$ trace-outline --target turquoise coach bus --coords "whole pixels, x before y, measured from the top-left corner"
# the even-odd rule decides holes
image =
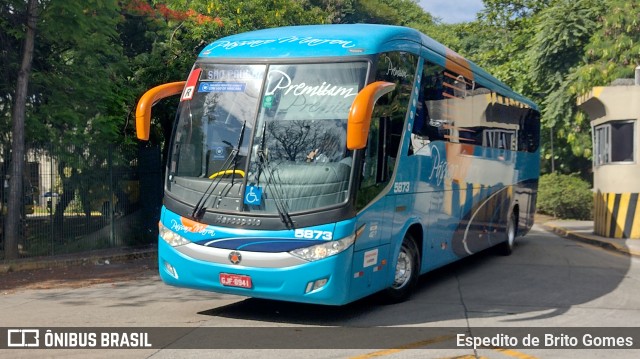
[[[139,139],[148,140],[152,104],[164,97],[181,95],[171,140],[159,232],[159,274],[170,285],[259,298],[333,305],[341,305],[380,291],[393,301],[408,299],[419,275],[495,245],[509,255],[516,239],[532,227],[539,172],[539,113],[535,105],[469,61],[420,32],[410,28],[383,25],[357,24],[301,26],[268,29],[229,36],[211,43],[201,51],[186,81],[164,84],[150,90],[139,100],[136,118]]]

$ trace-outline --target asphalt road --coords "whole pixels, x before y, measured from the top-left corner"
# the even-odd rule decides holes
[[[423,276],[415,294],[408,302],[386,306],[375,296],[341,307],[327,307],[260,300],[170,287],[163,284],[154,274],[131,281],[99,284],[84,288],[32,289],[15,291],[0,296],[0,327],[38,328],[57,327],[179,327],[185,334],[182,339],[206,347],[212,332],[193,332],[193,328],[235,327],[231,348],[200,350],[191,349],[81,350],[0,350],[0,357],[110,357],[133,358],[217,357],[224,358],[399,358],[631,358],[640,357],[640,349],[488,349],[456,348],[442,344],[454,340],[457,330],[475,330],[483,327],[512,328],[539,333],[567,327],[577,327],[577,332],[603,327],[640,327],[640,260],[562,238],[535,227],[529,235],[518,240],[514,253],[506,258],[488,251]],[[255,343],[252,328],[279,327],[267,330],[279,338],[278,347],[269,350]],[[360,344],[349,345],[349,340],[361,335],[373,337],[373,343],[382,343],[385,335],[394,339],[393,349],[385,344],[362,349]],[[412,327],[416,330],[385,329],[381,332],[357,329],[370,327]],[[322,346],[330,349],[298,349]]]

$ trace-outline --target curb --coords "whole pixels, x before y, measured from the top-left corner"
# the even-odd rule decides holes
[[[62,256],[42,259],[35,259],[31,258],[21,259],[15,261],[0,263],[0,274],[10,272],[41,269],[58,268],[71,266],[100,265],[112,263],[119,263],[142,259],[153,259],[157,258],[157,248],[148,248],[146,249],[116,253],[109,252],[99,253],[81,253],[66,257]]]
[[[540,225],[546,230],[562,237],[600,247],[607,250],[613,251],[630,256],[640,257],[640,252],[632,250],[624,245],[599,239],[591,235],[578,233],[564,228],[545,223]]]

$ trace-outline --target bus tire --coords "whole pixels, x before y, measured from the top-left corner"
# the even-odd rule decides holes
[[[398,256],[394,262],[394,281],[392,285],[384,291],[384,296],[387,301],[391,303],[398,303],[404,301],[409,298],[417,282],[419,276],[420,264],[420,260],[418,248],[414,239],[411,234],[407,233],[404,238]]]
[[[517,217],[515,212],[511,212],[511,213],[507,222],[507,226],[505,232],[505,241],[498,245],[498,249],[500,254],[506,256],[511,255],[513,251],[516,236],[517,232]]]

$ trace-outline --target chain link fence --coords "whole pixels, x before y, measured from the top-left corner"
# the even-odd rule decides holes
[[[59,151],[48,145],[29,145],[27,151],[23,194],[24,204],[19,236],[18,251],[21,258],[58,255],[109,248],[147,245],[155,242],[162,192],[159,148],[138,148],[134,146],[105,146],[101,148],[90,148],[69,147]],[[4,230],[6,214],[6,201],[8,190],[8,164],[0,161],[0,175],[4,184],[0,200],[3,205],[0,214],[0,260],[4,259]],[[140,172],[139,160],[140,156],[158,160],[147,163]]]

